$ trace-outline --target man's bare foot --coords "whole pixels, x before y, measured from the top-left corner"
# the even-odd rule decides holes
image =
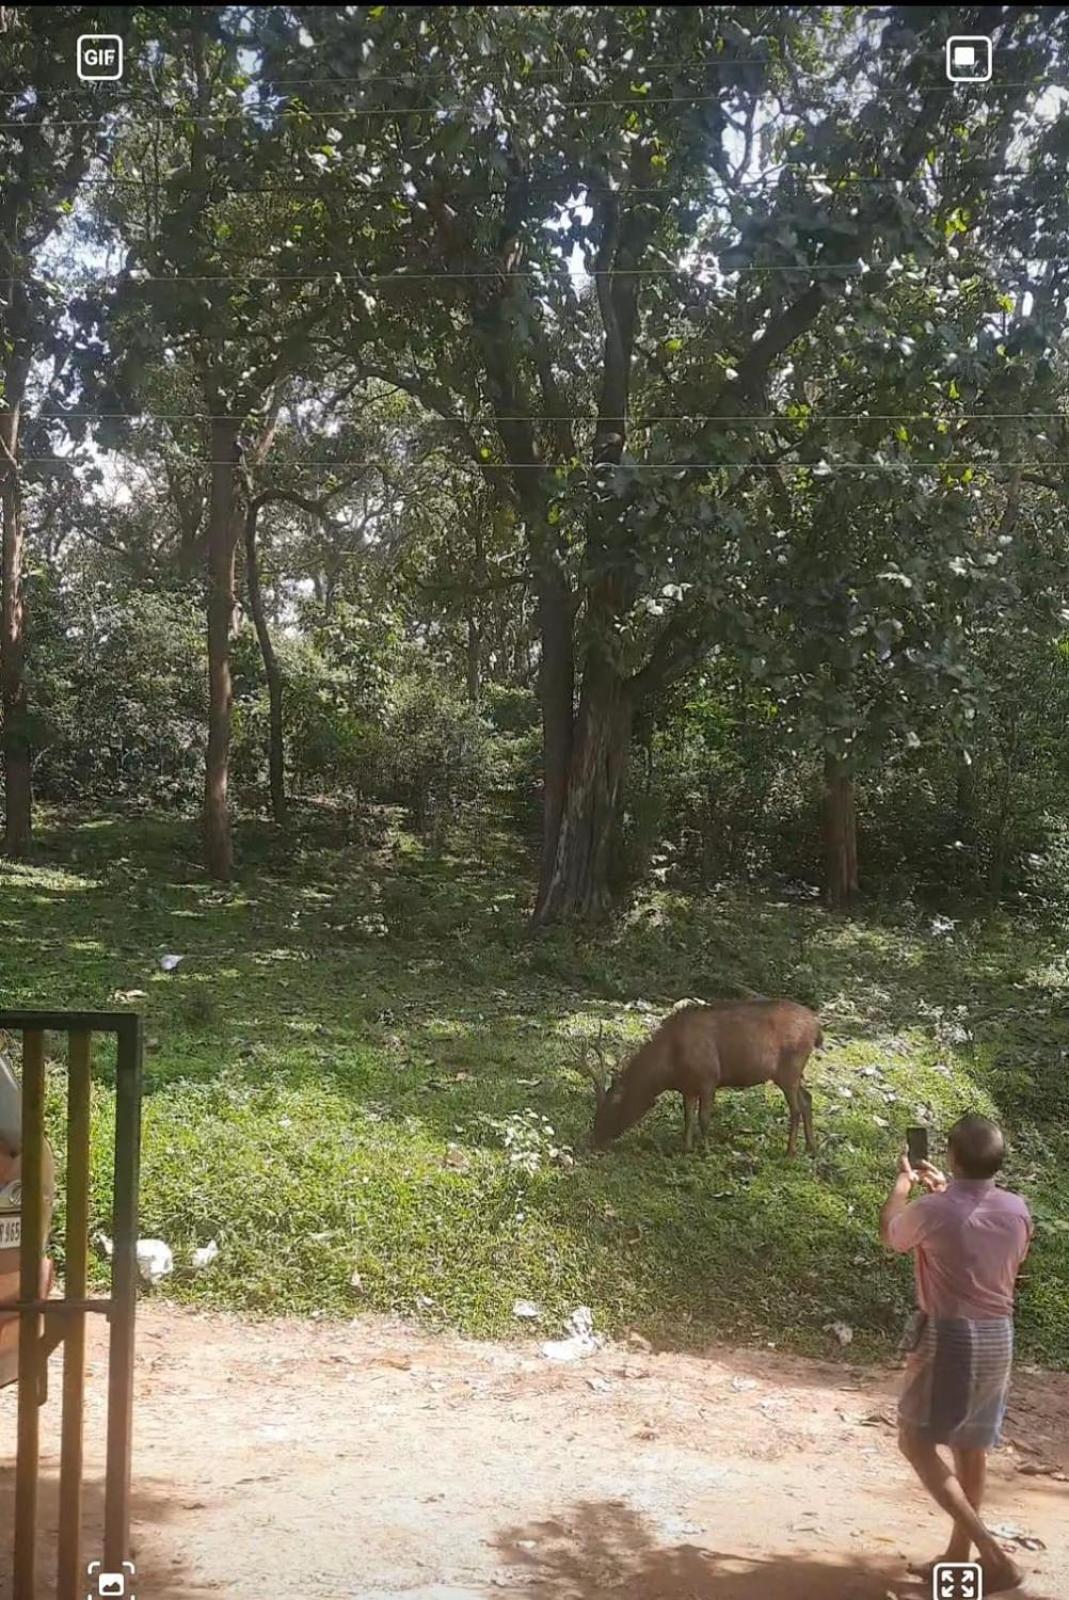
[[[907,1569],[909,1573],[925,1582],[930,1582],[936,1566],[942,1563],[967,1563],[970,1559],[970,1552],[962,1554],[957,1552],[949,1551],[932,1560],[907,1563]]]
[[[984,1588],[985,1596],[1007,1592],[1020,1586],[1024,1582],[1025,1574],[1009,1557],[1004,1557],[1000,1563],[983,1562]]]

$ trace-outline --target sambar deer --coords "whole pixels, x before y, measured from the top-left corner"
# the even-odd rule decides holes
[[[601,1150],[640,1120],[664,1092],[679,1092],[684,1107],[684,1150],[693,1149],[695,1113],[703,1142],[707,1136],[717,1090],[753,1087],[772,1081],[782,1090],[790,1110],[787,1156],[795,1155],[799,1123],[803,1124],[807,1150],[813,1154],[812,1097],[801,1081],[810,1054],[824,1042],[820,1021],[810,1009],[791,1001],[758,999],[687,1005],[672,1013],[620,1071],[607,1082],[599,1038],[597,1067],[590,1063],[584,1050],[578,1069],[593,1082],[596,1099],[593,1145]]]

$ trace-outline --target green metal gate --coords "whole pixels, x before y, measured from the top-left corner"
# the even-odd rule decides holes
[[[21,1226],[18,1301],[0,1302],[0,1309],[19,1312],[18,1395],[12,1600],[40,1600],[37,1548],[40,1407],[47,1398],[47,1365],[50,1354],[62,1343],[63,1359],[56,1600],[84,1600],[87,1573],[82,1545],[83,1436],[86,1315],[103,1314],[110,1323],[104,1533],[103,1568],[122,1573],[129,1560],[132,1418],[142,1075],[142,1023],[137,1013],[0,1011],[0,1031],[22,1035]],[[91,1072],[93,1035],[117,1036],[115,1145],[110,1296],[103,1299],[87,1298]],[[47,1033],[63,1033],[68,1039],[65,1277],[63,1298],[41,1300],[40,1273],[47,1242],[43,1236],[45,1045]]]

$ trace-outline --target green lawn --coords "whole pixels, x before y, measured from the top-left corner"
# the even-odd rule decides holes
[[[372,1307],[487,1336],[515,1332],[514,1298],[540,1301],[549,1333],[581,1302],[607,1332],[632,1328],[685,1348],[718,1337],[830,1352],[829,1322],[854,1328],[853,1354],[886,1354],[911,1300],[908,1265],[887,1259],[876,1238],[876,1217],[907,1124],[922,1117],[941,1127],[970,1106],[1000,1115],[1014,1139],[1009,1177],[1026,1191],[1041,1225],[1021,1298],[1021,1346],[1030,1358],[1061,1365],[1069,1355],[1069,972],[1065,928],[987,920],[933,932],[931,913],[884,909],[850,920],[770,896],[729,890],[701,899],[652,894],[607,935],[530,937],[524,922],[530,872],[514,846],[488,829],[467,853],[433,857],[402,833],[345,837],[325,822],[304,822],[297,847],[280,848],[267,828],[241,828],[241,875],[229,889],[208,884],[198,867],[195,831],[181,822],[48,819],[33,867],[0,867],[0,992],[6,1005],[110,1006],[141,990],[147,1041],[141,1232],[170,1242],[178,1263],[169,1294],[234,1309],[350,1316]],[[824,1018],[827,1048],[809,1067],[821,1153],[816,1162],[785,1160],[786,1105],[773,1089],[719,1097],[713,1150],[683,1159],[678,1100],[666,1106],[603,1158],[585,1153],[591,1092],[571,1067],[580,1030],[630,1046],[678,999],[732,994],[739,985],[812,1003]],[[93,1191],[98,1227],[107,1219],[112,1104],[110,1057],[98,1048]],[[215,1266],[196,1276],[189,1252],[214,1237],[221,1248]],[[51,1077],[54,1138],[61,1149],[62,1064]],[[158,968],[165,951],[185,957],[173,975]]]

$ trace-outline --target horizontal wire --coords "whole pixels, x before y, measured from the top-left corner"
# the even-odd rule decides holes
[[[238,73],[248,78],[250,87],[259,84],[293,87],[310,85],[328,87],[343,84],[363,84],[371,82],[407,83],[413,78],[431,79],[441,77],[455,78],[457,69],[455,65],[438,69],[420,68],[400,73],[367,73],[355,76],[330,75],[311,78],[279,78],[268,75]],[[709,66],[741,66],[781,64],[789,58],[751,57],[731,57],[722,55],[709,57],[642,64],[623,60],[604,63],[602,70],[635,70],[637,75],[645,76],[655,72],[697,69]],[[527,78],[536,75],[560,76],[583,69],[592,63],[577,61],[531,68],[527,73],[514,76]],[[507,51],[479,57],[478,65],[483,66],[495,60],[515,60]],[[69,90],[47,90],[38,92],[55,95],[64,94]]]
[[[559,267],[518,271],[456,271],[450,270],[347,273],[294,274],[290,273],[140,274],[126,279],[131,284],[190,282],[219,283],[235,281],[252,282],[420,282],[440,279],[505,281],[577,278],[637,278],[691,276],[714,269],[708,266],[693,268],[686,267],[589,269],[585,267],[572,268],[563,262]],[[725,268],[719,274],[726,278],[743,273],[800,273],[811,275],[823,272],[860,273],[890,271],[890,264],[828,263],[816,262],[802,265],[752,264]],[[93,287],[106,280],[119,281],[125,274],[112,270],[81,280],[66,280],[66,288]],[[36,277],[4,275],[2,282],[21,284],[48,282],[63,286],[63,280],[55,274]],[[1035,257],[1039,260],[1060,258]]]
[[[769,164],[760,179],[744,180],[751,184],[788,175],[800,176],[827,183],[882,183],[902,181],[896,173],[863,174],[812,168],[799,160]],[[970,173],[988,177],[1064,176],[1064,168],[1053,165],[1049,167],[1011,167],[979,158],[970,158],[955,164],[955,175]],[[613,186],[585,176],[575,180],[575,192],[613,193],[625,197],[632,194],[672,194],[676,192],[669,184]],[[260,185],[231,189],[230,193],[278,193],[301,192],[313,178],[292,184]],[[418,185],[418,177],[410,177],[388,185],[360,185],[361,194],[405,194],[404,184]],[[143,186],[143,179],[109,175],[83,177],[82,186],[125,185]],[[540,179],[528,177],[523,184],[526,190],[559,192],[562,179]],[[482,189],[466,187],[465,193],[478,192],[505,195],[507,189]],[[177,175],[164,173],[160,181],[173,185]],[[179,187],[202,187],[192,179],[182,181]],[[710,168],[709,181],[717,181],[720,175]],[[927,175],[922,167],[916,176]]]
[[[193,123],[201,125],[223,124],[262,116],[270,118],[327,118],[338,121],[370,116],[389,117],[446,114],[451,108],[426,105],[406,107],[377,107],[285,110],[267,106],[248,106],[233,112],[197,116],[171,112],[166,116],[146,114],[143,120],[148,123]],[[645,106],[680,104],[693,105],[721,103],[721,95],[644,96],[636,95],[625,100],[595,99],[559,102],[554,109],[583,111],[600,108],[632,109]],[[993,79],[983,82],[930,83],[915,86],[918,93],[951,92],[969,88],[990,90],[1031,87],[1042,88],[1061,87],[1043,79],[999,81]],[[90,119],[23,119],[0,121],[0,129],[104,127],[116,118],[107,115]]]
[[[167,115],[144,114],[143,120],[148,124],[162,123],[210,125],[239,121],[262,116],[274,120],[281,118],[302,119],[308,117],[338,120],[353,120],[368,116],[442,115],[452,108],[429,104],[423,106],[395,107],[379,106],[363,108],[348,107],[317,109],[303,107],[291,110],[249,105],[231,112],[196,115],[169,110]],[[660,97],[636,95],[624,100],[598,99],[558,102],[557,110],[634,107],[657,104],[697,104],[719,102],[722,96],[670,96]],[[120,113],[89,119],[22,119],[11,122],[0,122],[0,128],[44,127],[69,128],[106,126]],[[474,110],[474,107],[456,107],[455,110]]]
[[[633,428],[662,423],[684,421],[764,424],[774,422],[794,424],[841,421],[915,421],[954,422],[970,420],[1069,420],[1069,412],[1021,412],[891,413],[814,413],[804,416],[792,416],[781,413],[732,415],[692,413],[664,414],[623,418],[626,425]],[[38,421],[51,420],[236,421],[234,415],[197,412],[160,413],[136,411],[116,411],[73,410],[34,413],[25,420]],[[602,419],[595,413],[571,413],[534,414],[528,413],[477,418],[457,417],[440,421],[461,423],[466,427],[492,426],[499,422],[530,422],[548,426],[561,422],[595,422],[617,418]],[[395,397],[395,390],[387,394],[369,397],[367,404]]]
[[[1036,470],[1036,462],[968,461],[949,460],[843,463],[817,462],[757,461],[693,463],[689,462],[651,463],[631,462],[591,464],[588,471],[704,471],[768,469],[819,470],[821,476],[836,471],[937,470]],[[372,470],[394,469],[399,463],[374,460],[311,461],[286,463],[293,470],[346,468]],[[566,470],[560,462],[519,462],[486,460],[474,464],[484,468],[554,472]],[[243,463],[235,460],[202,460],[194,456],[185,456],[185,462],[205,468],[226,467],[236,468]],[[53,456],[26,456],[22,463],[78,464],[68,458]],[[1069,460],[1040,463],[1040,470],[1069,466]]]

